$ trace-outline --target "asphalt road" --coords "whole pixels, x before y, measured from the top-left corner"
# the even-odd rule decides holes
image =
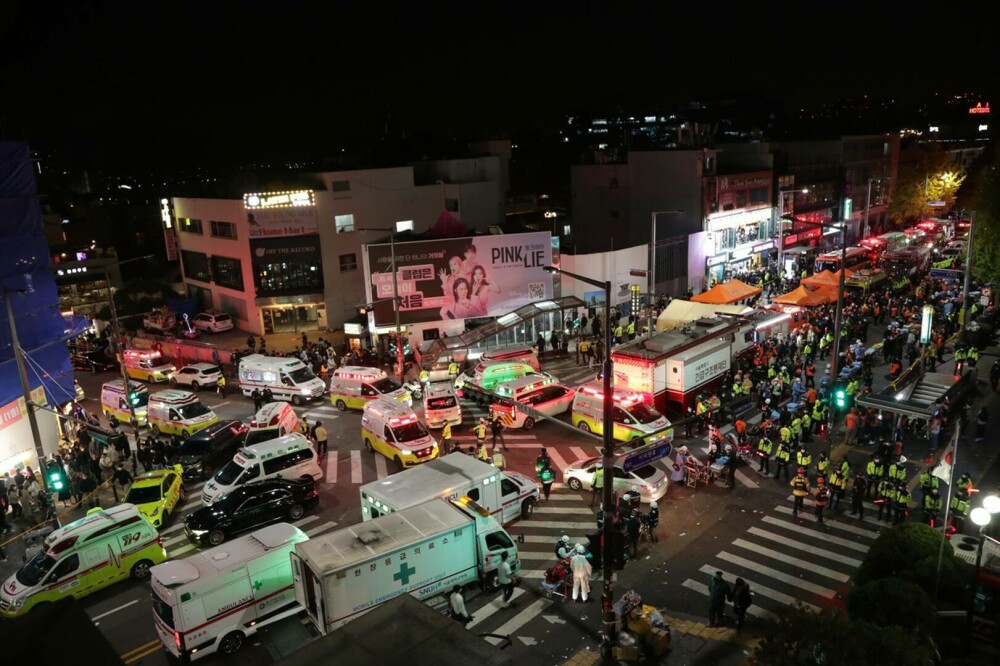
[[[706,584],[710,573],[721,569],[731,583],[738,575],[748,580],[756,595],[749,622],[772,616],[799,602],[815,608],[842,604],[857,565],[884,524],[876,521],[870,504],[865,520],[828,513],[822,526],[809,513],[792,518],[789,485],[759,475],[754,469],[742,467],[733,490],[715,484],[697,489],[673,487],[659,504],[661,515],[658,544],[641,543],[639,558],[617,574],[616,595],[634,587],[654,606],[693,616],[705,616]],[[510,650],[518,664],[552,664],[568,658],[580,647],[595,648],[600,624],[599,603],[564,603],[560,597],[548,597],[539,587],[544,570],[553,563],[553,544],[563,533],[580,542],[596,525],[588,495],[557,485],[550,501],[539,504],[532,519],[515,522],[508,530],[525,541],[519,545],[525,572],[511,609],[501,609],[496,596],[468,590],[467,605],[476,620],[468,627],[476,633],[514,636]],[[301,528],[314,536],[360,521],[358,486],[396,472],[392,463],[362,450],[359,412],[340,413],[326,402],[315,402],[298,411],[326,423],[330,434],[329,454],[325,460],[320,507],[299,521]],[[127,664],[160,664],[167,661],[153,629],[148,585],[127,581],[82,600],[89,613]],[[596,441],[559,424],[541,422],[530,431],[508,431],[508,467],[532,476],[539,446],[546,446],[558,468],[597,453]],[[299,618],[292,618],[263,630],[241,651],[240,662],[250,665],[270,663],[315,636]],[[162,530],[169,555],[180,558],[194,550],[179,528],[184,515],[198,507],[198,484],[189,485],[189,501]],[[222,398],[204,391],[201,398],[222,418],[250,419],[253,403],[239,394]],[[594,376],[568,359],[545,364],[545,369],[574,386]],[[467,445],[475,441],[471,429],[482,410],[463,401],[465,425],[454,428],[456,442]],[[100,383],[114,378],[109,374],[79,377],[88,396],[99,396]],[[698,456],[707,447],[703,437],[687,440],[678,431],[674,445],[687,444]],[[970,463],[981,473],[995,451],[981,450]],[[871,453],[860,448],[848,454],[856,470]],[[592,580],[593,597],[600,596],[601,579]],[[814,454],[826,446],[822,439],[811,445]],[[992,401],[992,394],[984,389],[978,401]],[[90,397],[84,403],[89,410],[100,409]],[[920,471],[911,464],[911,479]],[[657,463],[667,470],[670,460]],[[211,655],[203,663],[220,661]]]

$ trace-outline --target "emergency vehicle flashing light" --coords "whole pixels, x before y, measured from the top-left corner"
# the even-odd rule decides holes
[[[521,386],[517,386],[518,389],[522,389],[524,391],[532,391],[555,383],[557,381],[552,377],[543,377]],[[500,395],[503,395],[507,397],[513,397],[514,391],[509,385],[502,385],[496,388],[496,392]]]
[[[628,407],[642,402],[642,396],[639,394],[631,392],[625,395],[620,395],[616,393],[613,397],[613,401],[623,407]],[[586,387],[585,387],[580,390],[585,394],[600,398],[603,398],[603,391]]]
[[[145,351],[147,350],[126,350],[124,354],[128,357],[135,358],[142,360],[149,360],[161,358],[163,354],[159,351],[153,350]]]
[[[335,376],[338,378],[352,379],[362,381],[370,381],[373,379],[381,379],[387,377],[386,373],[383,371],[374,369],[370,372],[337,372]]]
[[[390,419],[390,426],[393,427],[404,425],[417,422],[417,418],[415,414],[411,414],[404,417],[394,417]]]

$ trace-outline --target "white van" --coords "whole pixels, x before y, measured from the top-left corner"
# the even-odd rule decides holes
[[[573,403],[575,394],[574,390],[561,384],[553,377],[542,375],[531,375],[500,384],[495,389],[496,394],[504,398],[501,402],[493,403],[491,408],[509,419],[505,419],[509,427],[530,430],[537,421],[540,416],[555,416],[569,411]],[[528,409],[517,408],[513,402],[519,403]]]
[[[147,407],[150,395],[146,386],[139,382],[129,382],[130,394],[127,395],[123,379],[118,379],[103,384],[101,394],[102,410],[106,416],[115,416],[121,423],[129,423],[131,418],[129,403],[130,395],[132,400],[136,418],[140,426],[147,426]]]
[[[158,391],[150,397],[147,410],[148,422],[152,432],[156,437],[161,433],[187,438],[192,434],[218,421],[217,415],[202,403],[194,393],[173,389]]]
[[[537,372],[541,371],[540,364],[535,350],[530,346],[509,346],[494,349],[483,352],[479,359],[480,363],[485,364],[500,362],[519,362],[528,364]]]
[[[69,597],[81,598],[126,578],[143,579],[149,574],[150,567],[166,560],[167,556],[156,529],[133,504],[125,503],[104,510],[96,508],[83,517],[50,533],[37,553],[3,583],[0,595],[0,618],[11,618],[26,614],[39,604],[54,602]]]
[[[301,405],[308,401],[321,397],[327,390],[324,381],[316,377],[312,370],[300,360],[294,358],[270,357],[259,354],[252,354],[240,359],[238,377],[239,386],[245,397],[250,397],[255,388],[260,390],[269,389],[275,399],[290,401],[296,405]]]
[[[225,464],[203,487],[202,500],[204,505],[208,506],[237,486],[253,481],[277,477],[294,480],[309,476],[318,482],[322,477],[322,471],[311,443],[306,437],[298,433],[294,433],[240,449],[231,461]]]
[[[647,444],[673,440],[673,430],[669,421],[652,407],[645,403],[640,393],[615,388],[613,392],[613,440],[624,442],[642,438]],[[571,414],[571,421],[573,425],[587,432],[603,434],[604,430],[603,407],[603,385],[601,381],[595,380],[579,387],[574,397]]]
[[[424,415],[427,426],[433,428],[443,428],[445,424],[458,425],[462,424],[462,412],[455,392],[454,383],[450,380],[428,384],[424,398]]]
[[[334,371],[330,386],[330,402],[341,411],[348,409],[363,409],[368,401],[382,397],[401,402],[407,407],[412,407],[412,397],[410,392],[391,379],[381,369],[362,366],[344,366]]]
[[[361,425],[361,434],[365,448],[372,453],[377,452],[394,461],[402,469],[434,459],[439,455],[438,445],[411,409],[403,404],[392,400],[378,399],[365,404]]]
[[[183,559],[166,562],[151,568],[152,602],[157,633],[167,652],[183,661],[195,660],[215,652],[231,655],[238,651],[245,641],[262,627],[295,614],[301,610],[295,600],[290,555],[296,543],[308,540],[308,536],[293,525],[278,523]]]
[[[293,408],[287,402],[274,402],[263,405],[251,420],[243,446],[250,446],[299,431],[299,419]]]

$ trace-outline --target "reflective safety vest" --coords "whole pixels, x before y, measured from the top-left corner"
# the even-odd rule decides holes
[[[791,424],[791,429],[793,434],[797,436],[801,434],[802,428],[802,423],[801,418],[794,418]]]
[[[492,456],[492,465],[501,470],[505,468],[505,458],[500,451],[495,451]]]
[[[621,338],[623,335],[623,327],[619,324],[615,329],[614,333],[616,337]]]
[[[442,440],[448,440],[452,438],[451,423],[445,423],[442,430]]]
[[[830,465],[830,462],[828,458],[821,458],[817,464],[817,469],[820,475],[826,476]]]
[[[812,424],[812,420],[808,414],[809,413],[804,413],[801,418],[802,428],[807,431],[809,430]]]
[[[825,420],[825,410],[822,403],[818,401],[814,405],[812,417],[813,421],[821,422]]]
[[[629,322],[627,326],[626,330],[629,335],[634,335],[635,331],[635,323],[633,322]]]
[[[807,478],[800,475],[798,475],[791,480],[789,485],[792,487],[794,496],[804,497],[809,494],[809,483]]]
[[[797,454],[796,458],[798,466],[807,467],[811,464],[812,460],[811,454],[804,450],[799,450]]]
[[[708,411],[708,407],[705,401],[699,401],[696,406],[696,414],[699,416],[704,415]]]
[[[594,475],[592,481],[592,488],[597,489],[602,489],[604,485],[604,469],[600,467],[595,470]]]
[[[555,475],[553,471],[550,467],[546,467],[541,470],[539,476],[540,480],[543,485],[551,483],[554,481]]]
[[[978,361],[979,357],[979,350],[973,347],[968,350],[967,355],[968,359],[974,361]]]
[[[919,478],[920,487],[926,491],[939,487],[939,479],[928,472],[922,472]]]
[[[484,441],[479,448],[477,457],[481,460],[485,462],[490,462],[490,457],[487,448],[487,446]]]
[[[897,508],[902,509],[906,509],[908,505],[911,500],[911,493],[905,488],[897,491],[895,499]]]
[[[426,370],[422,370],[419,374],[419,380],[421,383],[425,383],[429,381],[429,372]]]
[[[782,443],[786,444],[790,442],[792,433],[788,427],[782,427],[779,432]]]
[[[487,430],[486,424],[482,423],[478,423],[474,428],[477,439],[483,440],[486,436],[486,428]]]
[[[929,494],[924,499],[924,509],[930,511],[939,511],[943,505],[942,497]]]
[[[953,503],[952,510],[954,514],[964,517],[969,513],[970,508],[970,504],[967,500],[956,497]]]
[[[778,461],[787,463],[790,459],[790,453],[787,448],[779,444],[777,451],[775,456]]]
[[[773,443],[766,437],[761,437],[758,442],[757,445],[758,450],[765,456],[769,457],[772,453],[773,449]]]
[[[889,467],[889,478],[895,480],[900,480],[905,481],[907,474],[905,467],[901,464],[896,463],[892,463]]]
[[[459,371],[459,365],[454,361],[450,363],[448,368],[449,374],[453,375],[457,375]]]

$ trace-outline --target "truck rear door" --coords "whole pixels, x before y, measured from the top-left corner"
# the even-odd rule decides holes
[[[291,557],[293,570],[296,600],[305,610],[315,626],[321,633],[325,634],[325,623],[322,599],[322,582],[304,561],[296,554],[292,552]]]

